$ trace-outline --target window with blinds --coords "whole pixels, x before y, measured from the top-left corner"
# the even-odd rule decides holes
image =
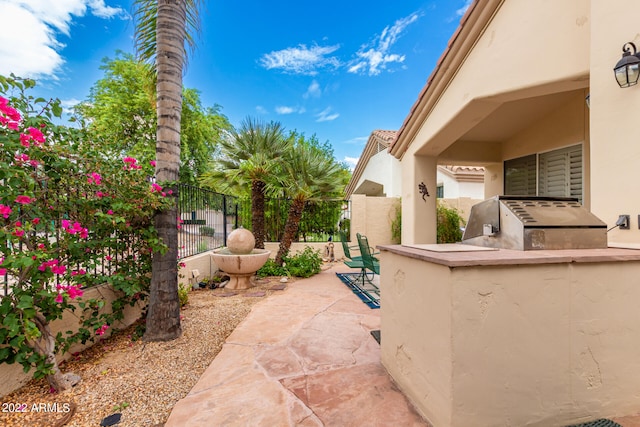
[[[505,195],[534,195],[558,197],[575,197],[582,201],[583,183],[583,166],[582,145],[577,145],[561,149],[510,160],[504,162],[505,178]]]
[[[529,196],[536,195],[536,167],[537,163],[536,154],[510,160],[504,162],[505,184],[505,195],[514,195]]]

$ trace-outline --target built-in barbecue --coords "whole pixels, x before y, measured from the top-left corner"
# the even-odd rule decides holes
[[[576,198],[505,196],[497,196],[472,206],[462,243],[471,245],[520,250],[570,249],[607,248],[607,225],[581,205]]]

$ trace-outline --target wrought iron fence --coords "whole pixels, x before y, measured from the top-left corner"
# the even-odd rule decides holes
[[[294,241],[309,242],[325,242],[331,240],[338,240],[339,231],[344,231],[348,236],[350,227],[350,201],[344,200],[323,200],[321,201],[310,201],[306,202],[301,221]],[[265,200],[265,225],[266,241],[273,242],[279,242],[283,235],[291,199],[270,198]],[[247,199],[240,199],[239,204],[239,224],[246,228],[251,229],[251,201]]]
[[[178,235],[179,259],[224,246],[228,235],[232,230],[240,226],[251,229],[251,200],[241,199],[198,187],[179,184],[178,208],[180,224]],[[295,241],[310,242],[325,242],[331,240],[339,240],[339,232],[345,232],[349,237],[350,227],[350,202],[343,200],[327,200],[316,202],[307,202],[303,214]],[[283,199],[266,199],[265,204],[266,241],[277,242],[282,238],[291,200]],[[99,276],[108,275],[122,258],[136,255],[131,253],[131,236],[118,236],[114,235],[110,237],[119,240],[117,247],[123,249],[116,251],[109,249],[104,254],[106,261],[93,266],[93,274]],[[2,295],[8,295],[11,279],[6,274],[2,279]],[[59,237],[54,231],[49,238],[54,239]]]
[[[193,186],[181,184],[179,186],[178,209],[180,221],[180,226],[178,236],[178,257],[183,258],[220,247],[225,245],[227,237],[231,230],[238,227],[238,203],[235,197]]]

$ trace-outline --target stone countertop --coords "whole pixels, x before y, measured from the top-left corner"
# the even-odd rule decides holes
[[[468,245],[459,245],[461,250],[456,252],[454,245],[449,244],[439,249],[440,245],[381,245],[377,247],[380,251],[393,253],[411,258],[452,267],[494,266],[509,265],[551,264],[564,263],[582,263],[640,261],[640,250],[622,248],[590,249],[542,250],[523,251],[503,249],[487,250],[487,248],[470,249]]]

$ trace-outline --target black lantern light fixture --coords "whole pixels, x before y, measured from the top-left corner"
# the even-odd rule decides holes
[[[640,73],[640,54],[636,54],[636,47],[634,43],[630,42],[624,44],[622,48],[623,52],[622,58],[618,62],[614,68],[615,77],[620,87],[624,88],[635,85],[637,84]]]

